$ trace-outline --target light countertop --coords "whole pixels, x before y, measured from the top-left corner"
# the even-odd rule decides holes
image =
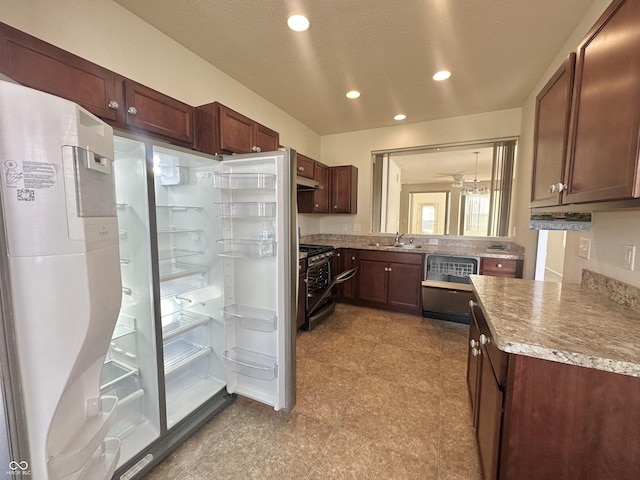
[[[640,312],[616,303],[605,296],[579,285],[472,275],[471,281],[479,303],[484,313],[495,344],[501,351],[632,376],[640,377]]]

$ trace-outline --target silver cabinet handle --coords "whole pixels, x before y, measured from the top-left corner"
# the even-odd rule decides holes
[[[131,115],[136,115],[137,113],[137,109],[134,107],[132,106],[127,109],[127,113]]]
[[[470,346],[471,348],[475,348],[480,345],[478,343],[475,339],[471,339],[470,342]]]
[[[478,304],[473,300],[469,300],[469,307],[472,308],[476,306]]]
[[[482,345],[486,345],[490,343],[490,338],[485,335],[486,334],[481,334],[479,338],[480,344]]]
[[[116,110],[119,108],[119,104],[118,102],[114,100],[110,100],[108,103],[108,108],[111,109]]]

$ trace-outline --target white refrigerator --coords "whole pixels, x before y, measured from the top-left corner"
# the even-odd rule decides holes
[[[40,480],[106,479],[111,477],[118,462],[121,440],[107,435],[116,418],[118,398],[100,392],[99,378],[119,310],[121,297],[120,258],[113,167],[113,143],[111,127],[73,103],[8,82],[0,81],[0,135],[1,195],[0,248],[2,319],[0,350],[2,368],[3,434],[1,473],[7,478],[28,477]]]
[[[289,149],[255,154],[214,157],[118,132],[115,139],[115,166],[123,297],[121,312],[111,341],[101,383],[103,394],[118,396],[120,409],[110,433],[122,443],[116,479],[139,478],[205,422],[232,401],[236,393],[287,412],[295,405],[295,364],[297,248],[295,170],[291,168],[296,153]]]

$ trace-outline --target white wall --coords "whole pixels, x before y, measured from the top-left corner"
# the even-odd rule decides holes
[[[591,232],[569,232],[567,236],[563,282],[570,283],[580,283],[582,269],[587,268],[636,286],[640,286],[640,263],[636,262],[636,271],[632,272],[621,268],[622,260],[624,256],[623,245],[630,244],[640,246],[640,210],[619,212],[594,212]],[[515,200],[513,211],[514,224],[516,228],[515,241],[525,247],[527,252],[524,275],[529,279],[533,276],[535,261],[533,253],[536,245],[536,233],[528,230],[533,147],[533,133],[536,95],[569,54],[573,51],[609,4],[611,0],[594,0],[593,5],[559,52],[522,107],[522,133],[520,140],[518,160],[516,170]],[[591,257],[588,261],[577,256],[579,237],[587,237],[592,239]]]
[[[129,12],[111,0],[3,0],[0,9],[0,21],[164,93],[193,106],[218,101],[279,132],[281,143],[314,158],[320,158],[320,136],[284,112]]]
[[[371,182],[372,170],[371,152],[379,150],[450,143],[516,136],[520,134],[521,109],[512,109],[473,115],[366,130],[343,134],[322,136],[322,162],[328,165],[339,165],[352,164],[358,168],[358,215],[323,215],[315,219],[313,224],[304,224],[302,228],[309,228],[308,233],[352,233],[359,225],[363,232],[369,232],[371,223]]]

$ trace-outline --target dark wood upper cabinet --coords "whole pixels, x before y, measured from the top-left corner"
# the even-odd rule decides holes
[[[316,162],[312,159],[303,155],[298,153],[296,163],[296,171],[297,175],[304,177],[313,179],[315,174],[314,167]]]
[[[561,201],[561,194],[558,184],[563,184],[563,178],[568,142],[568,137],[576,53],[572,53],[553,76],[538,95],[536,99],[536,106],[534,136],[533,169],[531,207],[559,205]]]
[[[216,102],[196,107],[195,114],[196,132],[195,145],[196,150],[211,154],[249,153],[263,151],[276,151],[279,146],[279,137],[278,133],[219,103]]]
[[[126,116],[126,125],[135,129],[140,129],[178,142],[186,146],[193,147],[194,139],[194,130],[193,125],[194,111],[193,107],[131,80],[125,80]]]
[[[301,191],[297,193],[298,205],[298,213],[331,213],[329,205],[330,185],[330,167],[325,165],[310,158],[298,154],[297,159],[297,169],[298,175],[304,176],[315,180],[322,185],[322,189],[311,191]],[[310,176],[308,172],[312,172]]]
[[[358,168],[352,165],[342,166],[330,167],[330,207],[331,213],[338,213],[357,214],[357,194]]]
[[[565,168],[565,182],[567,187],[563,203],[579,203],[640,197],[640,177],[638,173],[638,145],[640,125],[640,43],[640,2],[632,0],[615,0],[604,13],[579,46],[577,52],[574,97],[572,112],[569,160]]]
[[[122,77],[106,69],[0,22],[0,72],[23,85],[73,101],[94,114],[112,123],[124,120],[124,95]]]

